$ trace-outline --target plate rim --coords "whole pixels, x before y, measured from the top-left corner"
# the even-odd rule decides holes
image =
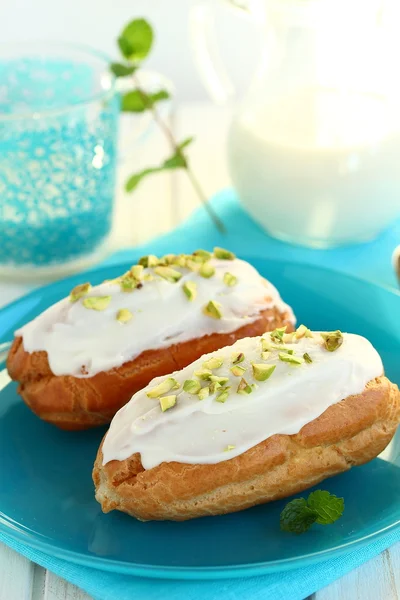
[[[378,530],[351,541],[327,549],[298,556],[270,561],[255,562],[248,564],[204,567],[188,566],[142,565],[131,562],[101,557],[63,548],[38,539],[0,511],[0,533],[22,544],[51,556],[79,565],[114,572],[159,579],[205,579],[210,580],[253,576],[299,568],[306,562],[305,567],[338,556],[362,546],[400,528],[400,519]],[[400,291],[390,286],[338,270],[301,261],[280,260],[263,257],[255,254],[240,257],[244,260],[256,260],[284,267],[304,268],[322,271],[327,274],[333,273],[348,280],[381,289],[400,299]],[[0,324],[10,308],[15,308],[37,295],[45,295],[46,291],[55,287],[66,285],[78,277],[90,278],[107,269],[123,269],[133,261],[124,261],[109,265],[105,265],[52,282],[37,288],[0,308]],[[131,260],[135,260],[134,253]]]
[[[16,541],[46,554],[50,557],[55,557],[74,564],[116,573],[159,579],[192,580],[199,579],[213,580],[255,576],[290,570],[294,568],[302,568],[301,564],[296,564],[306,561],[305,567],[319,563],[342,555],[349,551],[362,547],[369,542],[375,541],[387,534],[400,528],[400,518],[394,523],[360,538],[332,548],[291,558],[249,564],[208,567],[183,566],[142,565],[125,561],[99,557],[61,548],[45,542],[27,540],[24,533],[7,522],[0,513],[0,532]]]

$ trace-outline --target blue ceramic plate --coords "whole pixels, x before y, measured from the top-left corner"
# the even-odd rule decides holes
[[[346,507],[343,517],[333,526],[315,526],[304,535],[296,536],[279,531],[279,515],[286,501],[280,501],[222,517],[209,517],[182,523],[160,522],[142,523],[120,513],[103,514],[94,499],[91,472],[97,448],[105,430],[93,430],[81,433],[62,432],[36,418],[17,396],[15,384],[9,383],[4,371],[0,379],[0,529],[21,542],[67,560],[102,569],[153,577],[192,578],[213,578],[252,575],[307,565],[356,547],[400,525],[400,433],[383,455],[370,463],[324,482],[321,487],[345,498]],[[400,384],[400,294],[354,278],[319,268],[260,260],[251,260],[257,269],[279,288],[285,300],[294,306],[299,320],[314,329],[331,330],[338,328],[367,336],[381,353],[388,377]],[[64,296],[81,280],[81,275],[38,290],[0,311],[0,342],[10,339],[15,329]],[[94,283],[116,276],[129,266],[124,265],[96,271],[84,277]]]

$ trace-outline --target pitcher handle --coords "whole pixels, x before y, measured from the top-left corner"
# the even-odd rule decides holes
[[[235,96],[235,88],[228,74],[219,51],[217,40],[214,11],[209,1],[205,0],[199,0],[189,12],[189,31],[194,59],[202,81],[210,96],[216,104],[225,104]],[[239,11],[244,15],[252,18],[256,17],[260,7],[259,0],[225,0],[225,4],[230,5]]]

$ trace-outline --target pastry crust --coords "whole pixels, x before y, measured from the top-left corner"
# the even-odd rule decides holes
[[[173,520],[180,521],[202,516],[223,514],[238,511],[259,504],[286,497],[304,490],[327,478],[369,461],[381,453],[393,437],[400,420],[400,391],[385,376],[369,382],[361,394],[350,396],[340,402],[330,406],[321,416],[307,424],[295,435],[274,435],[235,458],[215,464],[201,464],[163,463],[149,470],[143,469],[138,453],[122,461],[112,461],[102,466],[102,444],[99,449],[93,472],[93,478],[96,489],[96,498],[104,511],[121,510],[141,520]]]
[[[110,423],[115,413],[130,400],[133,394],[147,385],[153,378],[164,375],[183,368],[204,354],[212,352],[225,346],[230,346],[240,338],[257,336],[286,324],[288,332],[293,330],[291,315],[287,312],[282,313],[275,307],[263,311],[254,322],[227,334],[213,334],[164,348],[146,351],[134,359],[106,372],[101,372],[90,378],[78,378],[66,375],[55,376],[50,369],[47,355],[44,351],[29,353],[25,351],[21,336],[15,339],[8,357],[7,366],[10,377],[19,383],[18,391],[31,410],[41,418],[65,430],[81,430]]]

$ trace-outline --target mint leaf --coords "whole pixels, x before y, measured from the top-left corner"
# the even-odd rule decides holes
[[[134,50],[128,41],[124,38],[120,36],[117,40],[118,45],[122,55],[126,58],[129,58],[134,52]]]
[[[151,94],[147,94],[147,96],[152,106],[157,102],[169,99],[170,95],[168,91],[166,90],[160,90],[156,92]]]
[[[287,504],[281,513],[280,518],[280,526],[281,530],[297,534],[301,534],[308,530],[317,518],[317,514],[307,506],[307,501],[303,498],[299,498],[293,500]]]
[[[165,169],[186,168],[187,166],[187,161],[185,156],[183,155],[182,150],[188,146],[195,138],[191,137],[186,139],[178,145],[178,149],[170,158],[165,161],[163,165]]]
[[[187,162],[185,156],[180,152],[192,142],[194,138],[192,137],[186,139],[178,145],[178,150],[169,158],[164,161],[161,165],[153,167],[147,168],[131,176],[126,183],[125,186],[126,191],[130,192],[134,190],[145,177],[166,170],[170,170],[178,168],[187,168]]]
[[[190,137],[188,138],[187,138],[182,142],[178,146],[180,150],[182,150],[192,143],[194,141],[194,137]]]
[[[127,66],[123,64],[117,63],[113,63],[109,66],[111,71],[116,77],[125,77],[130,75],[136,71],[137,67],[133,66]]]
[[[134,190],[139,184],[143,179],[149,175],[159,172],[163,170],[162,166],[158,167],[154,167],[145,169],[131,176],[127,181],[125,185],[126,191],[130,192]]]
[[[167,169],[186,168],[187,164],[186,158],[181,154],[177,152],[168,159],[163,163],[164,168]]]
[[[307,504],[317,515],[316,523],[324,525],[331,524],[333,523],[342,516],[344,509],[344,499],[330,494],[328,491],[318,490],[311,493],[308,497]]]
[[[147,108],[147,104],[143,95],[137,90],[132,91],[127,93],[123,95],[122,100],[122,106],[121,104],[122,111],[131,112],[144,112]]]
[[[143,112],[151,108],[157,102],[165,100],[169,98],[169,93],[165,90],[160,90],[154,93],[150,94],[137,90],[132,90],[124,95],[122,98],[122,111],[127,112]]]
[[[139,62],[146,58],[152,47],[154,37],[151,25],[144,19],[135,19],[129,23],[123,30],[118,40],[118,45],[123,56],[127,59],[133,62]]]

